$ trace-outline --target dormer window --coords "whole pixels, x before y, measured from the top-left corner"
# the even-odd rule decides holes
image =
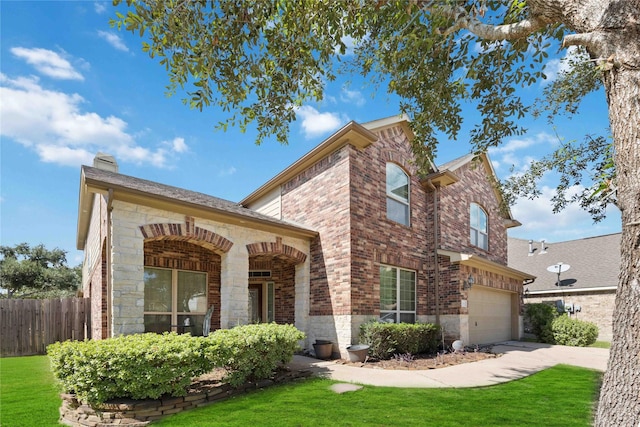
[[[471,244],[485,250],[488,250],[488,224],[486,212],[477,203],[471,203],[470,208],[470,240]]]
[[[409,177],[400,167],[392,163],[387,163],[386,168],[386,184],[387,206],[387,218],[404,225],[409,226],[410,211],[409,206]]]

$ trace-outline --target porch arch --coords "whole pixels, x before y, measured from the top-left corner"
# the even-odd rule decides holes
[[[283,258],[291,262],[295,265],[302,263],[306,260],[307,256],[305,253],[295,248],[282,243],[282,238],[277,237],[275,242],[258,242],[246,245],[249,257],[253,256],[266,255]]]
[[[145,241],[162,240],[168,240],[185,241],[197,244],[214,252],[219,253],[227,253],[233,245],[233,242],[218,234],[212,231],[195,226],[193,218],[187,217],[184,224],[174,223],[162,223],[146,224],[139,227]]]

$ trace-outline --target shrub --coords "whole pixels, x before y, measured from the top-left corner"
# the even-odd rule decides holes
[[[598,334],[598,327],[593,323],[584,321],[570,317],[566,315],[562,315],[555,319],[551,325],[551,331],[554,343],[556,344],[574,346],[588,346],[592,344],[596,341]]]
[[[103,340],[75,341],[58,342],[47,347],[53,373],[65,392],[75,393],[80,400],[93,404],[102,402],[116,397],[137,399],[158,398],[165,394],[176,396],[185,395],[187,387],[193,378],[209,371],[214,367],[206,356],[206,341],[186,335],[178,335],[174,333],[156,334],[148,333],[116,337]]]
[[[405,353],[416,354],[436,351],[437,347],[439,328],[437,325],[416,323],[417,324],[401,323],[385,323],[377,321],[373,321],[362,324],[360,328],[360,342],[369,345],[369,353],[372,357],[380,359],[390,359],[396,353]]]
[[[215,366],[223,367],[231,372],[226,379],[230,384],[237,386],[248,380],[254,380],[268,378],[279,365],[288,363],[299,348],[298,341],[303,340],[306,335],[291,325],[279,325],[273,323],[269,324],[254,324],[216,331],[207,337],[208,347],[208,355]]]
[[[236,386],[248,379],[259,379],[268,377],[279,364],[289,362],[298,347],[298,341],[304,338],[304,334],[291,325],[262,324],[238,327],[230,330],[219,330],[206,337],[196,337],[166,333],[161,335],[152,333],[132,335],[93,341],[68,341],[50,345],[47,349],[54,375],[61,385],[64,392],[76,394],[79,399],[91,404],[98,404],[114,398],[156,399],[164,395],[179,396],[185,395],[187,388],[194,378],[210,371],[215,367],[224,367],[231,370],[227,381]]]
[[[552,339],[551,334],[551,325],[553,321],[557,316],[557,311],[555,307],[544,303],[538,303],[534,304],[525,304],[525,317],[524,321],[530,325],[532,333],[535,335],[540,342],[548,342]]]

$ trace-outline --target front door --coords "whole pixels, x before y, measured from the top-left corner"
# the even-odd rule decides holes
[[[262,284],[249,284],[249,323],[260,323],[264,320],[263,312],[262,289]]]

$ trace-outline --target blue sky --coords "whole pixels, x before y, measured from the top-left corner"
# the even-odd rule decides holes
[[[215,131],[215,124],[226,116],[214,107],[203,111],[191,110],[182,104],[180,93],[172,97],[164,96],[168,78],[163,68],[141,51],[141,39],[136,35],[111,29],[108,24],[114,10],[110,2],[76,1],[5,1],[0,1],[0,244],[10,246],[21,242],[65,249],[70,266],[78,264],[83,257],[75,248],[80,165],[89,164],[99,150],[116,156],[121,173],[201,192],[238,202],[350,120],[364,122],[398,114],[398,101],[381,90],[373,95],[367,82],[354,75],[348,87],[342,79],[327,85],[327,96],[323,103],[303,106],[291,130],[289,146],[282,146],[273,140],[256,147],[252,130],[242,134],[235,129]],[[557,146],[559,139],[582,139],[585,134],[607,134],[608,119],[604,93],[592,94],[583,105],[582,114],[572,120],[561,120],[553,128],[544,120],[524,119],[527,135],[511,139],[489,154],[499,177],[506,178],[512,165],[520,170],[528,159],[538,158]],[[544,195],[535,201],[521,200],[512,209],[513,216],[524,225],[509,232],[511,236],[552,242],[575,239],[620,231],[620,213],[613,208],[605,221],[594,225],[589,216],[573,205],[557,216],[551,213],[550,200],[555,182],[553,176],[547,176]],[[443,163],[470,152],[470,147],[463,132],[458,141],[441,140],[436,163]],[[552,78],[561,66],[560,58],[567,52],[550,52],[547,74]],[[525,97],[534,98],[540,94],[543,83],[522,90]]]

